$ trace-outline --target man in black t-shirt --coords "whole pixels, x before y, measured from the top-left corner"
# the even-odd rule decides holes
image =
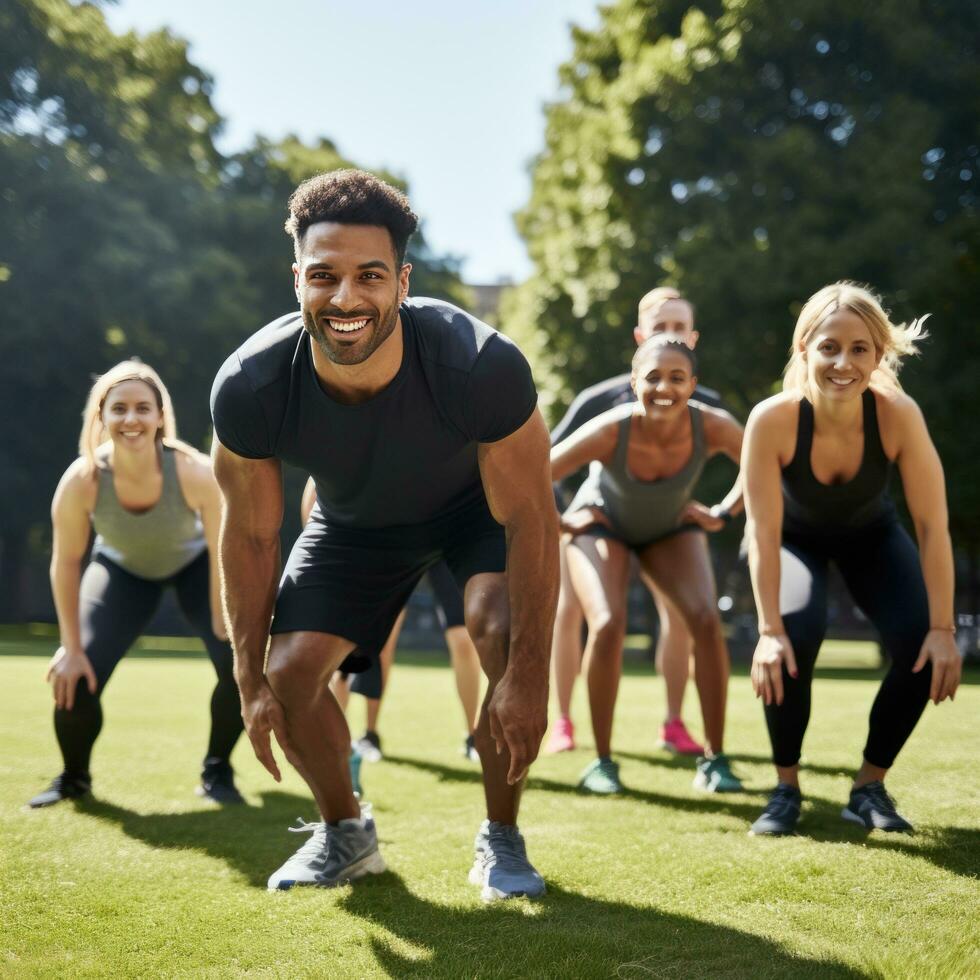
[[[443,558],[465,592],[466,623],[490,684],[475,737],[483,768],[488,815],[477,836],[471,881],[482,886],[484,899],[544,893],[544,883],[528,860],[516,823],[521,786],[546,728],[548,656],[557,587],[557,523],[549,481],[548,439],[527,361],[512,342],[456,307],[434,300],[408,299],[410,266],[403,261],[407,242],[418,222],[403,194],[373,176],[350,170],[321,175],[301,184],[290,198],[289,232],[295,245],[294,283],[300,309],[271,323],[247,340],[222,366],[212,390],[216,474],[226,502],[220,546],[224,598],[231,628],[246,728],[258,758],[278,781],[270,732],[311,788],[324,822],[306,825],[314,837],[269,878],[270,890],[300,884],[333,885],[383,870],[373,819],[353,796],[348,765],[350,730],[327,684],[334,670],[364,671],[377,656],[400,610],[425,570]],[[282,461],[307,470],[316,482],[317,500],[309,522],[291,551],[277,591]]]
[[[667,699],[667,713],[660,730],[659,745],[669,751],[690,755],[702,755],[703,747],[692,739],[683,722],[681,712],[693,642],[688,628],[679,612],[658,589],[650,585],[660,623],[656,655],[656,669],[664,676]],[[552,655],[558,711],[547,744],[547,751],[558,752],[575,748],[574,729],[569,713],[572,693],[582,657],[581,636],[584,614],[569,577],[563,545],[561,565],[561,590],[556,621]],[[656,334],[668,334],[684,340],[693,349],[699,340],[693,305],[672,287],[658,287],[643,295],[638,306],[638,321],[633,333],[637,346]],[[552,444],[557,445],[588,422],[612,408],[636,401],[630,374],[626,373],[591,386],[577,396],[551,435]],[[721,400],[717,392],[698,383],[692,398],[704,404],[720,408]],[[559,506],[567,505],[571,498],[567,496]]]

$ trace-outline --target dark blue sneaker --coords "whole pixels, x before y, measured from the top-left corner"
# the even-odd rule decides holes
[[[48,788],[28,801],[28,808],[39,808],[52,805],[66,799],[77,799],[89,793],[91,789],[91,779],[87,776],[71,776],[63,772],[54,779]]]
[[[214,757],[209,757],[204,760],[201,779],[201,784],[196,791],[199,796],[204,797],[222,805],[238,805],[246,803],[235,784],[233,769],[227,760]]]
[[[762,813],[751,826],[749,834],[756,836],[777,836],[793,834],[800,815],[802,797],[799,789],[788,784],[780,783],[771,794],[769,802]]]
[[[535,898],[544,894],[546,889],[543,879],[530,863],[527,857],[525,842],[517,827],[484,820],[475,840],[475,859],[469,875],[469,881],[473,884],[482,886],[481,895],[484,901],[517,897]]]
[[[895,802],[887,792],[882,781],[873,781],[851,792],[848,805],[841,811],[841,816],[846,820],[860,824],[869,830],[912,833],[914,829],[912,825],[897,813]]]

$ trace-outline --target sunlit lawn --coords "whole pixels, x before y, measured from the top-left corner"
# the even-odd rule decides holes
[[[729,746],[749,790],[726,798],[701,795],[691,788],[691,766],[653,748],[662,702],[662,684],[637,665],[622,684],[616,739],[628,794],[619,799],[587,799],[574,790],[576,775],[591,757],[588,748],[537,762],[521,814],[530,854],[550,886],[544,901],[484,905],[466,879],[475,831],[483,814],[477,769],[457,754],[463,732],[451,675],[441,656],[405,656],[396,668],[381,723],[387,759],[362,770],[390,872],[352,887],[267,894],[265,878],[303,840],[285,830],[296,817],[314,818],[308,793],[295,773],[276,786],[241,744],[234,759],[250,807],[219,811],[192,795],[206,734],[206,706],[213,675],[203,655],[154,656],[152,649],[123,661],[105,696],[106,725],[95,754],[95,800],[31,812],[21,806],[59,770],[42,672],[50,641],[0,640],[3,711],[0,717],[0,804],[3,808],[0,967],[1,976],[237,976],[614,977],[978,976],[980,825],[977,758],[980,691],[974,674],[951,706],[930,707],[888,782],[903,811],[919,828],[916,837],[870,836],[838,818],[860,751],[877,675],[867,670],[826,669],[818,680],[807,752],[806,803],[799,837],[755,840],[745,833],[772,782],[762,717],[743,672],[731,682]],[[838,665],[867,658],[868,649],[854,645],[828,651]],[[580,740],[588,742],[584,691],[577,691]],[[692,691],[686,714],[697,716]]]

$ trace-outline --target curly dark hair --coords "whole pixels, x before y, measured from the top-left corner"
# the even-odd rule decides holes
[[[398,264],[403,264],[408,241],[418,226],[418,217],[411,209],[406,196],[396,188],[370,173],[355,169],[341,169],[320,174],[303,181],[290,196],[288,203],[289,217],[285,224],[285,231],[292,236],[297,255],[306,230],[310,225],[320,222],[372,225],[386,228],[391,237]]]
[[[661,333],[651,336],[638,347],[632,359],[632,373],[636,373],[641,362],[647,354],[656,349],[676,350],[684,355],[690,362],[692,376],[697,374],[697,358],[695,352],[682,340],[670,335]]]

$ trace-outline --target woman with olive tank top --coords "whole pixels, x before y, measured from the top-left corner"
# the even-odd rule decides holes
[[[763,700],[779,785],[750,832],[760,835],[792,834],[800,813],[799,759],[810,712],[810,692],[815,662],[826,630],[828,565],[836,564],[854,600],[879,632],[891,663],[872,706],[863,758],[842,817],[871,829],[909,832],[913,826],[899,815],[882,782],[930,699],[937,703],[954,694],[960,679],[960,659],[953,635],[953,565],[942,467],[918,407],[897,384],[900,356],[914,352],[922,321],[906,327],[891,324],[876,295],[845,281],[820,290],[805,304],[797,323],[783,393],[761,403],[751,412],[743,458],[750,563],[761,634],[752,664],[752,687]],[[886,488],[896,465],[919,542],[920,554],[899,522]]]
[[[631,551],[637,555],[642,576],[677,609],[694,638],[695,676],[704,721],[706,755],[697,762],[696,786],[712,792],[742,789],[722,751],[729,662],[718,613],[715,584],[704,531],[718,531],[742,503],[738,481],[722,503],[710,509],[690,498],[707,458],[722,452],[738,463],[742,429],[728,413],[689,401],[697,382],[695,354],[686,343],[658,334],[640,345],[632,362],[632,382],[637,401],[599,415],[552,449],[552,478],[558,480],[591,462],[591,472],[562,520],[563,529],[571,538],[567,551],[571,581],[584,609],[588,630],[585,661],[593,728],[598,758],[582,773],[580,788],[602,794],[622,792],[617,763],[611,757],[612,726],[622,662]]]
[[[54,724],[65,767],[49,788],[29,801],[34,808],[85,795],[91,788],[90,754],[102,725],[101,694],[115,667],[151,619],[166,586],[173,585],[182,611],[203,641],[219,678],[211,699],[211,731],[199,793],[221,803],[241,802],[228,758],[243,728],[231,649],[224,630],[215,555],[221,502],[208,459],[177,439],[170,397],[156,373],[143,363],[130,361],[118,364],[94,383],[85,409],[79,456],[61,479],[51,508],[54,534],[51,577],[62,642],[48,670],[55,700]],[[93,529],[96,535],[90,563],[82,574],[81,564]]]

